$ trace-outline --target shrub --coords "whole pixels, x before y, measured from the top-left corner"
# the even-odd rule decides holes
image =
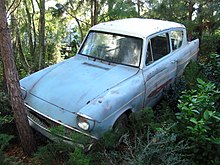
[[[37,152],[34,155],[34,160],[36,163],[37,164],[41,163],[44,164],[58,164],[56,165],[62,164],[67,161],[69,157],[69,153],[70,153],[74,150],[73,146],[70,145],[66,143],[60,141],[59,143],[51,142],[44,146],[39,148]]]
[[[183,136],[182,138],[188,138],[194,148],[193,153],[194,151],[194,161],[198,163],[204,161],[204,156],[206,156],[205,160],[207,164],[220,163],[219,161],[218,154],[220,150],[220,112],[216,108],[216,104],[219,97],[219,92],[216,88],[214,84],[207,82],[207,83],[200,79],[197,79],[198,82],[197,89],[193,89],[185,91],[182,94],[179,101],[178,108],[181,110],[176,115],[179,120],[179,134]]]
[[[220,55],[216,54],[210,54],[212,55],[208,56],[206,61],[202,64],[201,65],[203,69],[203,73],[206,75],[209,80],[215,83],[216,83],[216,86],[217,84],[219,88],[220,86]]]
[[[86,155],[84,151],[83,150],[79,148],[75,148],[74,152],[71,153],[68,161],[67,164],[74,165],[89,165],[91,159],[90,156]]]
[[[0,163],[1,165],[5,165],[12,164],[11,162],[11,158],[5,157],[3,151],[9,144],[9,141],[15,136],[11,135],[10,135],[3,133],[0,132]],[[12,121],[13,117],[9,116],[2,116],[1,111],[0,114],[0,130],[2,130],[2,126],[5,124],[10,123]]]
[[[187,164],[188,160],[188,156],[182,153],[187,149],[189,149],[188,145],[183,141],[176,141],[176,135],[169,132],[169,128],[167,129],[161,129],[155,133],[153,133],[149,126],[146,131],[143,135],[137,134],[134,135],[130,134],[124,134],[121,140],[121,144],[118,148],[113,150],[109,150],[105,149],[98,153],[99,157],[99,160],[101,160],[100,164],[131,164],[131,165],[135,164],[139,165],[152,164]]]
[[[106,142],[111,141],[110,137],[114,136],[114,132],[109,132],[108,134],[99,146],[103,146],[99,150],[92,153],[93,160],[91,161],[95,164],[130,164],[178,164],[187,164],[188,160],[188,155],[184,155],[186,149],[187,151],[189,148],[186,142],[177,140],[177,135],[172,132],[175,126],[175,122],[166,122],[165,118],[161,118],[162,121],[157,121],[155,117],[153,109],[146,109],[135,113],[133,113],[130,118],[130,125],[126,131],[125,130],[119,139],[118,137],[118,144],[113,148],[106,147]],[[170,115],[168,111],[171,109],[167,109],[164,114],[164,117]],[[166,107],[166,105],[163,106]]]
[[[212,34],[204,33],[202,37],[201,45],[200,47],[200,51],[202,55],[205,55],[213,53],[218,53],[219,48],[219,44],[218,44],[220,41],[220,34]]]

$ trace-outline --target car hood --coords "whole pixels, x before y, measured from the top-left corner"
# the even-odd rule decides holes
[[[113,87],[137,73],[138,69],[136,68],[120,65],[110,65],[97,61],[92,60],[85,57],[80,57],[80,54],[75,57],[65,61],[62,65],[59,65],[55,68],[51,70],[44,75],[35,83],[29,93],[47,102],[72,112],[78,112],[81,108],[90,103],[91,99],[92,100],[107,90]]]

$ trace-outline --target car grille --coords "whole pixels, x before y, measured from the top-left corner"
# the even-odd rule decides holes
[[[64,126],[49,119],[28,108],[27,114],[30,119],[42,127],[48,130],[52,135],[61,137],[64,139],[75,142],[75,143],[86,144],[90,144],[94,142],[94,139],[79,132],[73,130]]]

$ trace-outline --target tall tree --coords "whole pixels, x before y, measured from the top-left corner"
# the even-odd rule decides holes
[[[23,13],[26,15],[27,20],[25,19],[24,19],[25,21],[27,33],[28,39],[28,44],[30,52],[31,58],[30,63],[31,61],[31,72],[38,70],[37,55],[36,51],[37,39],[36,39],[37,37],[35,23],[34,19],[35,13],[34,4],[32,0],[30,1],[32,2],[26,1],[28,0],[23,0],[24,8],[25,6],[25,12],[27,13]],[[20,49],[20,55],[22,55],[22,43],[21,41],[19,45]],[[19,33],[19,30],[17,30],[17,33]],[[29,8],[32,8],[32,11],[30,11],[31,9]]]
[[[91,12],[90,10],[91,14],[91,26],[93,26],[97,24],[98,22],[98,15],[100,10],[98,4],[97,0],[90,0],[91,6]]]
[[[28,120],[26,115],[24,103],[21,96],[21,92],[19,84],[19,80],[18,73],[16,69],[14,58],[12,50],[11,41],[10,30],[9,30],[7,21],[6,12],[5,2],[4,0],[0,0],[0,50],[4,67],[4,73],[6,77],[7,88],[9,93],[12,107],[14,114],[16,125],[19,135],[22,146],[23,149],[26,154],[32,154],[36,149],[36,147],[34,137],[31,129],[28,123]]]
[[[45,67],[46,50],[45,41],[45,0],[39,0],[38,4],[40,11],[39,28],[39,69],[41,69]]]

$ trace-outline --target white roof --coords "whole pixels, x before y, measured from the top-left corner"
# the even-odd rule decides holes
[[[151,19],[133,18],[130,18],[126,19],[118,20],[107,22],[101,23],[94,26],[89,30],[103,31],[112,33],[116,33],[121,34],[144,38],[150,35],[160,31],[166,30],[172,28],[185,28],[185,26],[181,24],[173,22],[160,20],[155,19]]]

